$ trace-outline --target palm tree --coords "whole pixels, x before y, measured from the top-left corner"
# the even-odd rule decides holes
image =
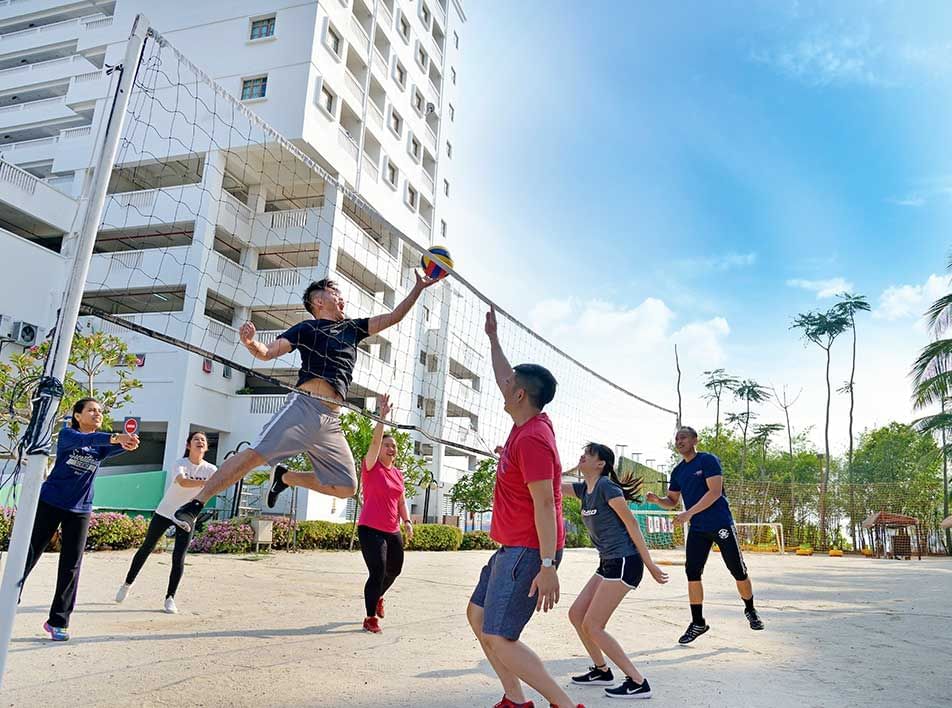
[[[738,378],[728,374],[723,368],[719,368],[703,372],[706,377],[703,385],[709,392],[703,396],[706,400],[715,402],[716,410],[715,441],[719,440],[720,426],[720,413],[721,397],[724,392],[733,392],[740,382]]]
[[[745,401],[746,409],[742,427],[743,446],[741,452],[741,473],[745,471],[746,465],[748,429],[750,422],[755,415],[751,411],[751,403],[760,403],[769,400],[770,394],[767,389],[751,379],[745,379],[738,384],[734,389],[735,398]]]
[[[766,466],[767,450],[769,446],[770,439],[773,434],[784,429],[784,425],[776,423],[769,423],[756,425],[753,430],[752,442],[759,446],[761,453],[761,479],[766,479]]]
[[[849,319],[840,309],[835,306],[826,312],[810,312],[797,315],[791,328],[800,329],[805,340],[818,346],[825,352],[826,362],[825,376],[827,393],[824,430],[825,458],[824,472],[821,476],[819,511],[819,521],[821,540],[825,546],[827,538],[826,519],[826,495],[830,474],[831,463],[829,437],[830,408],[832,395],[830,377],[831,349],[836,338],[849,327]]]
[[[849,434],[847,463],[848,464],[849,500],[849,513],[852,539],[854,549],[857,548],[856,522],[854,509],[853,468],[854,440],[853,430],[855,398],[855,380],[857,341],[855,318],[857,312],[870,311],[870,306],[865,296],[852,294],[845,292],[839,295],[840,301],[836,306],[849,319],[849,327],[852,332],[852,349],[850,379],[838,391],[842,393],[848,393],[850,398],[848,430]]]

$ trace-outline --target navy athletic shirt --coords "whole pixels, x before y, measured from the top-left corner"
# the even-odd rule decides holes
[[[75,429],[67,427],[61,430],[58,437],[55,463],[50,474],[41,487],[40,498],[43,502],[63,510],[80,513],[91,513],[94,491],[93,481],[103,459],[124,452],[124,447],[109,444],[110,432],[82,433]]]
[[[689,463],[683,460],[672,471],[669,487],[670,491],[681,492],[685,510],[690,509],[708,492],[707,478],[723,475],[719,460],[714,454],[699,452]],[[721,496],[709,507],[693,516],[690,522],[691,528],[700,531],[714,531],[730,527],[734,524],[727,498],[722,489]]]
[[[297,387],[310,379],[319,378],[329,382],[342,399],[346,398],[348,389],[353,377],[353,371],[356,361],[356,345],[369,336],[369,318],[339,320],[310,319],[293,326],[279,336],[289,342],[293,350],[298,350],[302,358]]]

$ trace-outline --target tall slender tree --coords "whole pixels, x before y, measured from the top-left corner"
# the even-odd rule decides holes
[[[849,325],[852,335],[852,344],[850,378],[838,391],[849,394],[849,400],[847,474],[849,486],[849,510],[850,526],[854,549],[857,548],[857,520],[855,512],[855,495],[853,484],[854,435],[853,431],[855,402],[855,379],[857,348],[857,334],[855,318],[857,312],[870,311],[870,306],[865,296],[844,292],[838,296],[840,300],[836,306],[849,320]]]
[[[793,458],[793,436],[789,410],[798,400],[802,392],[802,388],[792,400],[789,399],[786,385],[783,385],[782,394],[777,391],[776,387],[772,386],[773,398],[784,413],[786,421],[786,428],[788,443],[788,452],[790,457]]]
[[[745,402],[745,415],[742,422],[742,436],[743,446],[741,452],[741,472],[745,472],[747,459],[748,431],[751,420],[757,415],[751,412],[751,403],[761,403],[769,400],[770,394],[768,390],[752,379],[745,379],[738,384],[734,390],[735,398]]]
[[[715,402],[716,411],[715,432],[715,442],[719,441],[720,433],[720,414],[721,400],[722,396],[725,392],[732,393],[736,387],[740,382],[738,378],[728,374],[723,368],[718,368],[713,370],[705,371],[704,374],[706,378],[703,385],[707,391],[704,397],[706,400]]]
[[[761,454],[760,476],[762,480],[767,478],[767,453],[771,437],[775,433],[784,429],[783,424],[771,423],[755,425],[753,429],[752,442],[759,447]]]
[[[821,539],[824,546],[827,542],[827,494],[831,465],[829,434],[832,391],[830,376],[831,360],[831,350],[835,340],[849,327],[849,320],[840,308],[834,307],[826,312],[809,312],[797,315],[792,325],[792,329],[799,329],[805,340],[816,345],[824,351],[826,360],[825,377],[827,394],[826,401],[824,429],[824,469],[821,476],[819,508],[819,522]]]

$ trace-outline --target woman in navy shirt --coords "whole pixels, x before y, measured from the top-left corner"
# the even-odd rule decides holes
[[[599,566],[569,610],[569,618],[594,663],[587,673],[572,678],[572,683],[580,685],[611,685],[616,681],[605,661],[605,654],[625,673],[625,681],[616,687],[604,689],[611,698],[650,698],[651,689],[647,681],[630,660],[618,642],[605,629],[608,621],[623,598],[639,584],[645,567],[657,583],[667,583],[668,577],[652,560],[638,522],[630,511],[627,502],[637,500],[641,484],[641,479],[620,481],[614,470],[615,454],[605,445],[590,443],[585,447],[577,468],[586,481],[562,485],[563,496],[577,496],[581,501],[582,519],[599,554]]]
[[[70,426],[59,432],[54,467],[42,485],[24,575],[25,580],[59,528],[61,532],[61,545],[56,586],[48,620],[43,626],[55,642],[69,640],[69,618],[74,608],[83,554],[92,510],[93,482],[102,461],[107,458],[138,447],[138,435],[98,432],[104,418],[100,403],[92,398],[83,398],[73,406]]]

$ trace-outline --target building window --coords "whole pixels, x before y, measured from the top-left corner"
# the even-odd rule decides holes
[[[408,151],[415,161],[420,162],[422,151],[422,143],[411,133],[409,138],[408,147]]]
[[[340,32],[332,25],[328,22],[325,35],[325,45],[335,57],[339,60],[343,59],[343,41]]]
[[[326,86],[328,85],[322,83],[320,91],[319,106],[323,109],[333,118],[335,118],[336,98],[335,94]]]
[[[444,195],[448,197],[449,196],[450,186],[448,180],[444,179],[443,186]]]
[[[248,100],[264,98],[266,94],[267,84],[267,76],[262,76],[243,80],[242,84],[241,99]]]
[[[413,107],[420,115],[424,114],[426,103],[424,95],[418,89],[414,88],[412,103]]]
[[[419,13],[425,27],[429,30],[431,19],[431,13],[428,7],[424,2],[420,2],[420,6]]]
[[[452,147],[451,143],[447,140],[446,147],[446,151],[447,157],[452,158]]]
[[[427,70],[429,58],[427,53],[421,43],[418,42],[417,50],[416,55],[416,60],[419,66],[425,71]]]
[[[389,124],[390,128],[398,137],[402,135],[403,120],[397,111],[392,108],[391,109]]]
[[[456,68],[451,67],[451,79],[454,86],[457,82],[457,73],[455,69]]]
[[[454,122],[455,118],[455,109],[453,105],[452,104],[448,104],[449,108],[449,113],[451,122]]]
[[[410,24],[408,20],[405,15],[401,12],[399,23],[399,32],[402,37],[405,41],[409,41],[410,37]]]
[[[421,365],[425,365],[427,356],[425,350],[420,350],[419,362]],[[418,395],[418,407],[422,407],[422,401],[423,397]]]
[[[250,35],[251,40],[261,39],[274,36],[275,32],[276,19],[275,15],[270,17],[253,20],[251,24]]]
[[[428,306],[423,306],[424,321],[425,323],[429,323],[430,317],[430,310]]]
[[[399,60],[395,60],[393,76],[397,84],[403,89],[406,87],[407,73],[406,69]]]
[[[385,173],[385,179],[390,186],[396,188],[398,184],[399,174],[398,168],[387,158],[386,160]]]
[[[408,206],[415,211],[417,208],[419,198],[417,190],[408,182],[407,182],[405,199]]]
[[[458,33],[454,31],[454,44],[456,49],[459,49],[459,37]]]
[[[441,220],[440,224],[440,228],[441,238],[445,239],[447,235],[447,224],[445,220]]]

